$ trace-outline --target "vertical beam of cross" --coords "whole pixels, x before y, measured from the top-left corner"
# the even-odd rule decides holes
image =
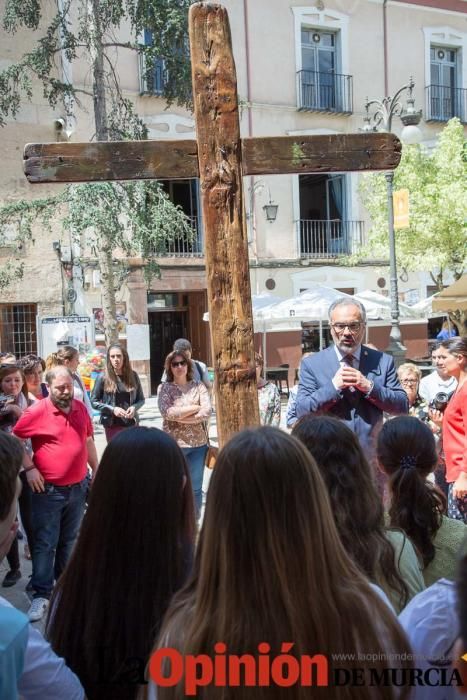
[[[235,69],[228,17],[225,8],[207,3],[191,5],[189,17],[194,108],[197,137],[201,195],[204,226],[208,301],[216,393],[216,408],[219,439],[222,445],[235,432],[247,426],[260,424],[255,373],[251,295],[242,181],[242,154]]]

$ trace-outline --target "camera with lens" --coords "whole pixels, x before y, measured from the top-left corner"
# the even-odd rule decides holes
[[[448,404],[452,394],[448,394],[444,392],[438,392],[429,404],[429,408],[439,411],[442,413],[444,412]]]
[[[4,394],[0,394],[0,411],[1,411],[9,404],[14,402],[15,401],[15,397],[11,395]]]

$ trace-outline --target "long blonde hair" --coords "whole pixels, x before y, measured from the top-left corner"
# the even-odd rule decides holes
[[[271,660],[280,653],[283,642],[293,642],[292,656],[323,654],[328,658],[330,678],[335,667],[358,668],[374,667],[379,673],[392,667],[410,668],[411,661],[392,662],[387,653],[410,652],[409,644],[393,613],[345,552],[338,535],[325,486],[315,461],[299,441],[276,428],[264,427],[237,434],[220,452],[212,478],[192,578],[173,603],[160,636],[159,647],[174,647],[184,655],[206,654],[213,659],[215,643],[226,643],[228,654],[251,654],[258,659],[258,644],[269,643]],[[284,690],[279,687],[241,687],[219,691],[213,684],[202,688],[200,695],[204,700],[283,698],[298,700],[312,697],[368,699],[375,697],[374,687],[334,687],[331,679],[329,687],[311,689],[297,684]],[[182,683],[170,688],[157,687],[159,700],[185,698]],[[405,688],[378,687],[377,697],[391,699],[408,697]],[[359,653],[374,654],[375,661],[346,660]],[[345,661],[336,660],[335,654],[344,654]]]

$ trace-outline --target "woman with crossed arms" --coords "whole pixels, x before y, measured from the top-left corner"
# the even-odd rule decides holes
[[[211,405],[208,391],[203,383],[194,381],[193,376],[193,365],[185,352],[179,351],[172,351],[167,357],[165,361],[166,382],[162,383],[158,397],[159,409],[163,418],[163,430],[172,436],[181,448],[189,467],[192,483],[195,502],[196,517],[199,518],[202,502],[202,487],[206,454],[208,449],[208,436],[206,424],[211,412]]]

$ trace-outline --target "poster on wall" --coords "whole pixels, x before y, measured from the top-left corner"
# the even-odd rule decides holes
[[[90,316],[71,316],[65,317],[61,317],[39,317],[38,322],[40,355],[45,359],[51,352],[56,352],[59,347],[65,345],[71,345],[77,348],[81,355],[88,352],[93,348],[95,343],[94,336],[94,325]]]
[[[127,321],[128,323],[127,315],[126,302],[116,302],[116,308],[117,330],[119,335],[126,335],[127,329]],[[100,307],[94,307],[93,311],[95,335],[104,335],[104,310]]]

